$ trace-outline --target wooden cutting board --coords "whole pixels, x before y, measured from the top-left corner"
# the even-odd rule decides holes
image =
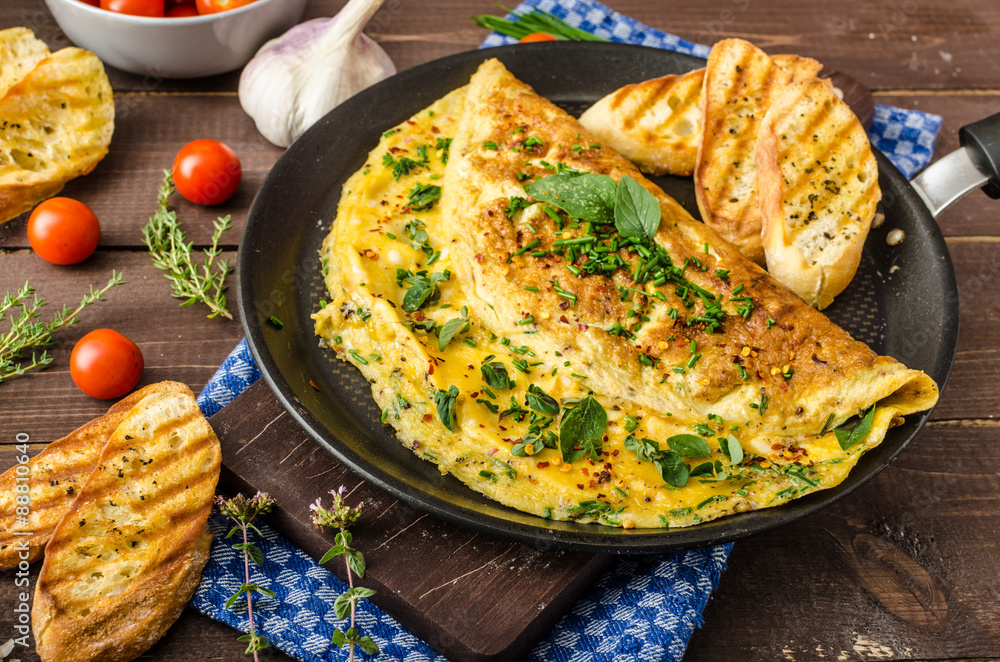
[[[320,495],[329,504],[328,491],[345,485],[349,504],[365,503],[362,517],[352,530],[356,547],[365,554],[368,568],[363,584],[377,591],[372,601],[445,656],[457,662],[521,659],[610,563],[613,557],[542,548],[491,537],[452,525],[410,508],[345,468],[315,442],[290,418],[261,379],[210,419],[222,445],[224,467],[220,490],[224,493],[267,491],[276,501],[276,511],[265,521],[317,560],[333,543],[333,535],[319,531],[311,525],[309,506]],[[325,566],[343,579],[342,562],[336,560]]]

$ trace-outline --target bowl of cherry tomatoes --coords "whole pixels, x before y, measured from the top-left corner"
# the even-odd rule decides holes
[[[238,69],[250,59],[264,42],[285,32],[301,19],[308,0],[45,0],[57,23],[73,43],[95,53],[108,65],[147,77],[146,82],[152,90],[161,78],[193,78],[219,74]]]

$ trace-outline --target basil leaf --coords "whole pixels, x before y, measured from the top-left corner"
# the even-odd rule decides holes
[[[654,463],[664,481],[669,484],[678,488],[683,487],[687,484],[690,471],[688,466],[684,463],[679,454],[673,451],[669,451],[663,454]]]
[[[460,330],[463,332],[468,331],[470,325],[468,308],[463,306],[460,313],[460,316],[449,320],[441,327],[439,337],[439,351],[443,351],[453,338]]]
[[[839,428],[834,430],[835,435],[841,448],[845,451],[860,442],[869,434],[873,420],[875,411],[875,406],[874,404],[864,417],[852,431],[844,430]]]
[[[410,287],[404,295],[403,304],[403,309],[408,312],[415,312],[425,304],[435,289],[433,285],[428,282],[419,281]]]
[[[539,413],[555,416],[559,413],[560,409],[558,402],[552,397],[535,384],[530,384],[526,396],[526,400],[529,407],[533,410]]]
[[[691,457],[710,457],[711,451],[707,443],[698,436],[689,434],[679,434],[668,438],[667,443],[670,449],[682,456]]]
[[[626,237],[635,237],[651,239],[655,236],[661,217],[660,207],[655,197],[640,184],[628,175],[623,175],[619,181],[616,192],[614,207],[614,223],[620,234]]]
[[[613,179],[606,175],[584,174],[580,175],[568,174],[558,174],[545,177],[537,181],[524,185],[525,191],[537,201],[545,201],[567,212],[572,216],[597,223],[610,224],[614,222],[614,211],[616,186]]]
[[[659,457],[660,451],[658,442],[648,439],[638,439],[633,435],[629,434],[624,441],[625,448],[634,452],[640,461],[652,462]]]
[[[501,389],[508,388],[509,380],[509,376],[506,367],[502,362],[496,361],[481,365],[481,373],[484,380],[490,388]]]
[[[710,461],[699,464],[689,471],[689,477],[694,477],[703,475],[714,476],[714,466],[713,462]]]
[[[560,449],[564,461],[571,462],[581,457],[588,451],[594,452],[594,445],[589,443],[589,449],[584,446],[586,441],[600,440],[607,426],[607,414],[601,405],[591,396],[587,396],[573,409],[564,413],[560,425]],[[580,446],[579,450],[573,447]]]
[[[724,455],[729,459],[730,465],[738,465],[744,460],[744,454],[741,445],[734,435],[730,434],[725,439],[719,438],[720,447]]]
[[[438,414],[445,427],[454,433],[455,415],[453,409],[459,394],[458,388],[452,384],[447,391],[443,390],[438,390],[435,394],[435,402]]]

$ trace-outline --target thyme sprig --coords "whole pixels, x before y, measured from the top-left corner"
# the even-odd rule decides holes
[[[343,556],[345,560],[349,589],[335,600],[334,610],[338,619],[350,619],[348,628],[345,632],[339,629],[334,632],[331,643],[342,649],[347,644],[349,652],[349,660],[353,662],[355,645],[370,656],[379,653],[378,645],[368,636],[361,636],[355,625],[357,604],[359,600],[374,595],[375,591],[364,587],[355,586],[354,574],[361,580],[364,576],[366,567],[363,554],[358,550],[351,547],[353,540],[351,533],[347,529],[359,519],[362,509],[362,503],[355,507],[347,506],[344,497],[345,489],[342,485],[338,490],[331,490],[330,494],[333,498],[332,506],[328,509],[323,506],[319,497],[309,508],[313,511],[312,522],[319,528],[336,529],[335,545],[323,555],[319,562],[323,564],[334,558]]]
[[[213,223],[214,229],[211,246],[204,249],[205,261],[200,267],[193,263],[191,254],[193,242],[186,242],[187,235],[181,228],[177,215],[169,206],[169,196],[175,191],[171,171],[164,171],[164,180],[158,194],[158,209],[142,229],[143,241],[153,257],[154,266],[165,272],[164,276],[171,282],[172,297],[183,300],[182,308],[202,301],[210,310],[209,318],[221,316],[232,320],[232,316],[226,308],[225,278],[232,270],[229,259],[215,262],[222,251],[219,245],[222,233],[231,229],[231,216],[227,215],[216,219]]]
[[[258,652],[269,647],[270,643],[267,638],[256,633],[253,614],[252,593],[258,593],[269,598],[275,598],[276,594],[271,590],[251,582],[249,564],[251,559],[259,566],[263,566],[264,556],[262,550],[249,540],[248,531],[252,530],[262,536],[261,532],[253,523],[256,518],[270,513],[275,501],[265,493],[258,492],[255,496],[248,499],[239,494],[228,500],[220,496],[215,497],[215,501],[221,513],[235,524],[225,538],[230,538],[238,532],[242,532],[242,543],[233,544],[233,549],[242,553],[244,561],[245,583],[224,603],[227,609],[232,607],[241,595],[246,594],[249,628],[249,632],[236,640],[249,643],[244,654],[253,654],[255,662],[259,662]]]
[[[23,375],[30,370],[43,368],[53,361],[46,348],[39,356],[34,350],[51,344],[55,333],[61,329],[70,327],[77,323],[79,313],[85,308],[103,299],[103,295],[111,288],[123,283],[123,274],[113,271],[107,284],[98,290],[92,284],[89,291],[78,306],[72,309],[67,304],[48,321],[39,321],[40,311],[47,303],[27,281],[17,292],[7,292],[0,303],[0,323],[9,322],[10,327],[6,334],[0,336],[0,381]],[[30,363],[27,357],[30,350]]]

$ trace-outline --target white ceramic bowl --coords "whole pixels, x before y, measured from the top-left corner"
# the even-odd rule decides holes
[[[45,0],[57,23],[73,43],[93,52],[107,64],[126,71],[155,78],[190,78],[214,75],[234,70],[245,64],[266,41],[283,33],[300,20],[308,0],[258,0],[243,7],[205,16],[181,18],[155,18],[132,16],[99,9],[78,0]]]

